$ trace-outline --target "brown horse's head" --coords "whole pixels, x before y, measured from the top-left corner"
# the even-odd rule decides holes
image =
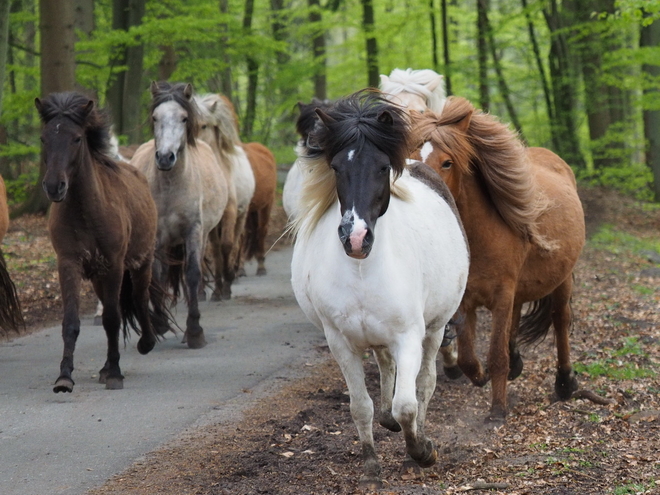
[[[42,185],[49,199],[55,202],[59,202],[65,199],[71,180],[75,176],[84,160],[91,157],[109,166],[116,166],[108,156],[109,136],[108,124],[104,115],[96,109],[93,101],[78,92],[52,93],[43,99],[35,98],[35,104],[43,123],[41,138],[46,170]]]
[[[428,111],[424,113],[412,112],[413,142],[413,151],[411,158],[424,162],[440,174],[452,193],[456,198],[460,188],[461,176],[471,173],[471,162],[475,157],[476,152],[469,138],[468,132],[473,115],[474,109],[468,101],[461,98],[449,98],[441,115]]]

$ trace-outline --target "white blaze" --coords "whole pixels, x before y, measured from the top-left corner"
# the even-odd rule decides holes
[[[433,147],[431,143],[429,142],[425,142],[420,151],[422,162],[426,163],[426,161],[430,155],[433,151]]]

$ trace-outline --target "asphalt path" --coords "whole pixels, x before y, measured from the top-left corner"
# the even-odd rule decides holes
[[[231,422],[240,418],[241,411],[256,399],[273,393],[288,379],[303,375],[318,357],[316,347],[324,343],[323,335],[308,322],[296,304],[290,285],[291,247],[269,253],[267,260],[268,276],[254,277],[255,265],[248,265],[248,276],[235,285],[233,300],[222,302],[204,302],[200,307],[208,345],[201,350],[192,350],[180,343],[181,335],[170,334],[146,357],[136,351],[137,337],[133,336],[121,352],[120,366],[125,377],[123,390],[107,390],[98,381],[98,371],[105,361],[106,343],[103,328],[93,326],[93,316],[82,318],[82,327],[75,354],[74,391],[70,394],[54,394],[51,387],[58,375],[63,346],[60,327],[52,327],[0,345],[0,495],[24,495],[79,494],[99,485],[149,452],[197,427],[214,422]],[[176,316],[181,327],[185,324],[185,307],[178,306]]]

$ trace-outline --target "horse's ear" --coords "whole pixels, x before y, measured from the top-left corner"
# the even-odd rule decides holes
[[[315,112],[326,127],[336,122],[333,118],[328,115],[322,110],[319,108],[315,108]]]
[[[150,91],[153,97],[155,95],[159,92],[159,87],[157,81],[153,80],[152,81],[150,85]]]
[[[184,88],[183,93],[186,99],[190,100],[193,94],[193,87],[191,83],[187,83],[185,87]]]
[[[40,114],[44,113],[43,112],[43,104],[41,100],[37,97],[34,99],[35,106]]]
[[[392,116],[390,112],[387,110],[383,110],[378,116],[377,118],[378,122],[388,125],[393,125],[394,121]]]
[[[90,99],[82,108],[83,108],[83,113],[85,116],[85,117],[89,116],[92,111],[94,107],[94,101]]]
[[[209,110],[211,114],[215,114],[215,113],[217,106],[218,102],[216,101],[215,100],[209,109]]]
[[[389,77],[386,75],[382,75],[382,74],[380,75],[381,87],[388,82],[389,82]]]
[[[434,79],[427,84],[427,89],[432,92],[440,85],[442,81],[444,76],[442,75],[437,75]]]
[[[459,131],[465,133],[468,131],[470,123],[471,123],[471,119],[473,112],[472,110],[459,120],[453,123]]]

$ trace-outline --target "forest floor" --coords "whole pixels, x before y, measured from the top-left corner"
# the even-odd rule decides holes
[[[435,441],[440,454],[437,464],[419,474],[401,470],[405,444],[401,436],[375,425],[374,434],[385,483],[379,494],[450,494],[462,492],[516,494],[593,494],[660,493],[660,210],[600,188],[581,188],[589,240],[575,270],[574,317],[572,356],[581,387],[611,401],[603,406],[585,398],[556,403],[552,397],[556,356],[551,338],[523,352],[525,370],[508,388],[510,409],[506,424],[497,427],[484,422],[490,403],[490,386],[475,388],[464,378],[452,382],[441,374],[428,411],[426,431]],[[93,495],[122,494],[339,494],[368,493],[357,488],[362,466],[356,430],[351,419],[345,383],[326,346],[321,348],[307,378],[285,384],[277,395],[255,401],[238,423],[205,426],[156,451],[94,491]],[[28,332],[46,324],[56,324],[61,314],[55,260],[42,217],[24,217],[13,221],[3,249],[21,298]],[[372,357],[365,355],[368,385],[376,404],[378,400],[378,370]],[[489,332],[487,313],[479,315],[480,352],[483,356]],[[83,310],[93,311],[95,298],[86,284],[83,299]],[[272,239],[281,231],[283,215],[280,210],[275,214]]]

